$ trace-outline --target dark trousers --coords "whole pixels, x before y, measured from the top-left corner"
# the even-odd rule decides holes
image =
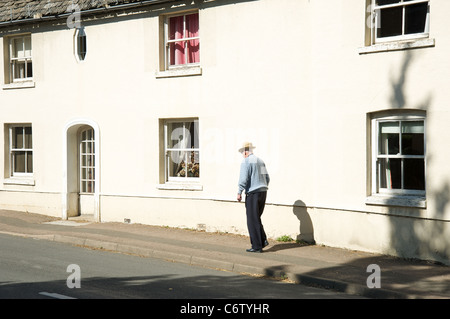
[[[267,191],[262,192],[258,192],[252,193],[246,195],[245,203],[247,219],[247,225],[251,242],[252,248],[255,249],[262,249],[264,243],[267,238],[261,220],[261,216],[263,213],[266,201]]]

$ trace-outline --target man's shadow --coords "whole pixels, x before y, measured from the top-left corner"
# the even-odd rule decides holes
[[[297,237],[297,242],[304,242],[310,244],[315,244],[314,233],[314,229],[312,221],[310,216],[307,210],[306,204],[300,200],[296,200],[293,206],[293,213],[298,219],[300,223],[299,234]]]
[[[306,204],[302,200],[297,200],[293,205],[293,213],[298,219],[300,223],[299,232],[295,241],[293,242],[277,243],[265,251],[269,252],[273,252],[277,251],[282,250],[315,244],[313,223],[307,210]]]

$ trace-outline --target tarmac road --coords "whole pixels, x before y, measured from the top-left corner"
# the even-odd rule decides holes
[[[95,298],[100,299],[105,298],[138,299],[136,298],[199,299],[223,298],[230,299],[246,299],[250,298],[265,299],[305,299],[318,298],[343,299],[359,297],[317,288],[246,276],[239,274],[161,260],[72,246],[67,244],[43,240],[0,234],[1,249],[0,270],[0,298],[24,298],[28,299],[51,298],[63,299],[68,298],[86,299]]]
[[[234,274],[238,279],[240,274],[249,274],[273,278],[286,278],[300,285],[319,287],[357,296],[380,299],[450,299],[450,275],[449,266],[426,261],[397,258],[396,257],[317,245],[307,245],[295,243],[279,243],[271,239],[263,254],[251,254],[244,251],[249,245],[249,237],[223,233],[213,233],[131,223],[107,222],[98,223],[83,219],[64,220],[54,217],[17,211],[0,210],[0,234],[51,242],[65,245],[138,256],[145,258],[178,263],[188,266],[223,270]],[[206,297],[214,298],[224,292],[219,289]],[[62,279],[67,278],[66,268],[69,261],[65,261]],[[3,261],[2,243],[0,240],[0,266]],[[222,279],[210,289],[221,287]],[[19,246],[10,249],[19,251],[23,248]],[[86,280],[86,271],[83,267],[82,274]],[[373,265],[377,267],[378,271],[372,270]],[[298,298],[294,292],[291,298]],[[104,272],[103,263],[99,268]],[[368,285],[378,282],[376,286]],[[234,284],[240,288],[239,282]],[[326,308],[321,306],[321,311]]]

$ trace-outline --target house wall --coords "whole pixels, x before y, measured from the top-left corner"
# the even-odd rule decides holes
[[[447,103],[450,94],[446,87],[450,62],[446,57],[450,49],[444,13],[450,6],[445,0],[431,3],[431,37],[437,41],[434,47],[398,51],[361,54],[360,49],[366,44],[366,3],[348,0],[318,1],[289,0],[217,1],[172,8],[160,5],[125,14],[89,17],[82,21],[89,42],[86,61],[76,62],[73,50],[74,30],[67,27],[64,21],[2,29],[3,36],[23,32],[32,32],[34,88],[0,90],[0,104],[3,109],[1,121],[5,127],[12,123],[33,123],[34,186],[0,183],[0,208],[14,209],[59,216],[73,199],[67,200],[67,185],[76,194],[76,174],[68,163],[77,156],[72,148],[65,149],[69,136],[67,125],[75,120],[98,125],[98,219],[105,222],[129,219],[135,223],[193,228],[246,234],[245,207],[235,200],[241,155],[236,151],[245,140],[256,144],[255,154],[265,160],[271,178],[263,224],[270,238],[285,235],[326,245],[448,262],[450,253],[449,169],[450,150],[445,147],[449,134],[446,125],[450,119]],[[426,111],[427,183],[426,208],[368,205],[366,201],[371,192],[370,155],[370,116],[375,112],[393,109]],[[173,118],[198,118],[200,131],[200,190],[169,190],[161,188],[161,120]],[[198,7],[200,15],[201,76],[160,78],[155,75],[159,69],[160,37],[160,14]],[[5,153],[0,159],[0,167],[5,166]],[[0,41],[2,53],[4,41]]]

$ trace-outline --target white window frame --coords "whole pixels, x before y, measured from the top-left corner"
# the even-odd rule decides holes
[[[32,52],[32,39],[31,34],[26,35],[14,36],[9,38],[9,63],[10,83],[22,82],[29,81],[33,81],[33,68],[32,63],[33,65]],[[23,52],[26,52],[25,48],[25,44],[26,38],[30,38],[30,49],[31,55],[22,57],[14,57],[14,46],[13,44],[16,39],[22,39],[23,48]],[[15,62],[23,62],[25,66],[24,71],[25,73],[23,78],[15,78]],[[31,62],[31,70],[32,76],[27,78],[28,63]]]
[[[399,116],[383,117],[372,119],[372,166],[371,164],[372,172],[372,195],[375,196],[379,195],[392,196],[412,196],[420,198],[425,198],[426,194],[426,120],[425,116],[413,116],[410,115],[406,116]],[[408,121],[423,121],[424,127],[424,155],[379,155],[379,124],[387,122],[405,122]],[[424,159],[425,186],[425,190],[394,189],[380,188],[380,179],[379,160],[384,158],[414,159]],[[402,172],[402,188],[404,175]],[[400,137],[400,144],[401,142],[401,135]]]
[[[190,11],[188,12],[179,13],[175,14],[171,14],[164,17],[164,43],[165,65],[165,70],[174,70],[184,68],[191,68],[200,66],[200,62],[193,63],[189,63],[178,65],[170,65],[170,43],[183,42],[185,44],[184,48],[186,53],[186,45],[187,41],[192,40],[200,40],[200,30],[198,37],[187,37],[183,37],[183,39],[179,39],[169,40],[169,19],[171,18],[183,16],[183,30],[184,36],[186,35],[186,16],[192,14],[199,13],[198,11]],[[200,14],[199,15],[199,21],[200,19]]]
[[[371,6],[373,10],[371,14],[372,14],[371,24],[372,30],[372,44],[385,43],[385,42],[400,41],[411,40],[425,38],[429,38],[430,20],[430,0],[418,0],[406,1],[402,0],[398,3],[391,4],[385,5],[376,5],[376,0],[372,0],[372,4]],[[380,21],[380,10],[395,7],[403,7],[402,22],[402,35],[382,38],[378,38],[378,30],[381,30],[379,25]],[[407,6],[412,5],[419,4],[422,3],[428,3],[428,10],[427,14],[426,19],[425,29],[423,33],[418,33],[405,35],[405,11]]]
[[[200,173],[198,177],[190,177],[186,175],[185,177],[178,177],[170,176],[169,172],[170,166],[170,151],[185,151],[187,160],[190,152],[198,152],[199,171],[200,171],[201,157],[200,146],[193,148],[168,148],[168,143],[169,139],[176,140],[171,137],[172,133],[168,131],[169,124],[178,123],[183,123],[183,140],[187,138],[186,133],[188,130],[185,125],[191,122],[198,126],[199,122],[198,118],[190,118],[186,119],[166,120],[164,123],[164,164],[165,182],[170,182],[185,183],[198,182],[200,179]],[[197,128],[196,132],[199,132],[198,127]]]
[[[9,170],[10,168],[9,177],[32,177],[34,173],[34,163],[31,165],[33,166],[31,172],[27,172],[27,158],[30,152],[33,154],[33,147],[29,148],[26,148],[25,137],[25,132],[23,134],[22,148],[13,148],[13,129],[18,128],[22,128],[23,132],[27,128],[32,128],[31,124],[15,124],[9,126],[9,163],[10,161]],[[25,172],[15,172],[14,162],[14,157],[16,152],[25,152]],[[31,136],[33,136],[33,132],[31,132]]]

